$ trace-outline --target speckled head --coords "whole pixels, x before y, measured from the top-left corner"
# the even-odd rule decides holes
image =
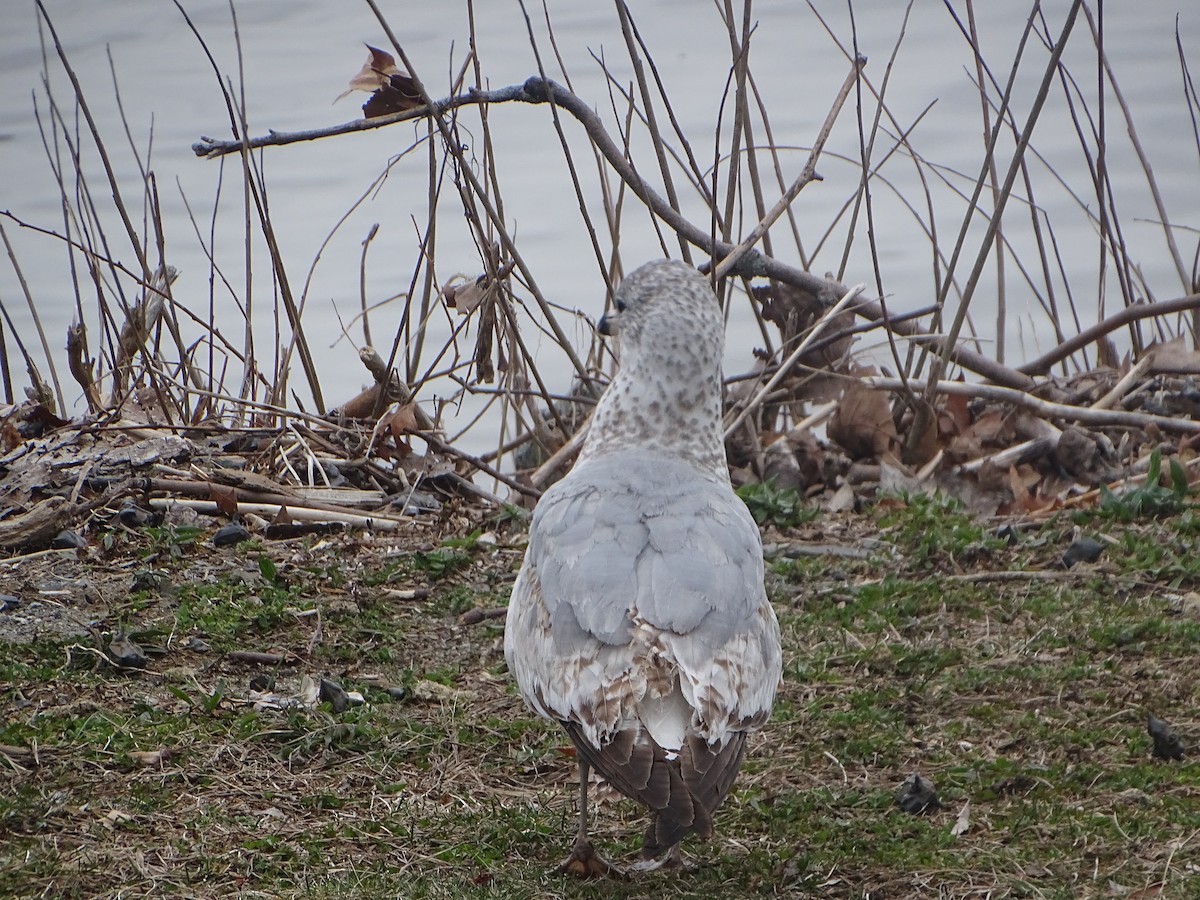
[[[688,347],[687,355],[699,362],[708,362],[719,369],[724,343],[724,322],[718,302],[706,278],[690,265],[679,261],[663,259],[646,263],[628,275],[621,283],[616,293],[614,308],[598,322],[599,331],[606,335],[619,335],[622,368],[638,364],[639,358],[647,354],[669,356],[668,363],[679,363],[679,348]]]
[[[636,446],[685,460],[727,480],[721,422],[721,364],[724,341],[724,321],[718,301],[706,279],[694,268],[679,261],[659,260],[641,266],[625,278],[617,290],[614,309],[599,322],[600,333],[618,336],[618,371],[595,412],[581,461]]]

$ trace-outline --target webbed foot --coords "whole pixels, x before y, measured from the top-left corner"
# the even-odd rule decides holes
[[[624,870],[610,863],[595,851],[590,841],[582,839],[577,839],[569,856],[553,870],[557,874],[571,875],[580,878],[611,878],[619,880],[628,880],[628,875]]]

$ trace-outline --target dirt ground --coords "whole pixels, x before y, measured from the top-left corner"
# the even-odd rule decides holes
[[[0,592],[16,597],[1,614],[0,895],[15,897],[551,897],[557,896],[1106,897],[1200,897],[1200,780],[1194,754],[1156,759],[1146,714],[1168,721],[1187,752],[1200,732],[1195,674],[1200,634],[1199,568],[1191,510],[1136,522],[1086,515],[1002,530],[939,500],[884,501],[858,514],[826,515],[809,524],[763,531],[771,554],[769,589],[784,628],[785,676],[773,723],[757,738],[711,843],[688,843],[696,869],[600,885],[571,882],[549,872],[569,847],[575,816],[573,755],[563,732],[526,712],[505,673],[500,615],[523,551],[525,524],[513,515],[453,506],[399,534],[347,533],[213,547],[214,520],[186,517],[136,529],[95,520],[85,550],[49,551],[0,561]],[[597,841],[617,859],[634,857],[643,820],[638,809],[600,789],[594,828]],[[938,795],[915,816],[896,805],[904,779],[920,774]],[[1083,533],[1104,546],[1097,561],[1064,568],[1060,556]]]

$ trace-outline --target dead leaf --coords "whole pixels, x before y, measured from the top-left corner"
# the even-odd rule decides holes
[[[985,447],[998,447],[1006,442],[1007,423],[1003,414],[998,410],[990,410],[960,431],[950,442],[948,452],[952,459],[959,460],[973,459],[983,454]]]
[[[357,90],[372,93],[384,85],[393,74],[403,74],[396,64],[393,56],[385,51],[366,44],[369,54],[367,60],[357,74],[350,80],[348,88],[335,99],[335,103]]]
[[[888,493],[919,495],[930,495],[936,487],[935,483],[918,478],[897,459],[889,454],[884,456],[880,461],[879,470],[879,485],[881,490]]]
[[[412,455],[412,448],[406,436],[420,431],[414,401],[398,405],[393,411],[384,415],[380,421],[380,435],[391,437],[391,444],[395,449],[391,449],[386,440],[380,441],[377,451],[381,457],[396,460],[403,460]]]
[[[941,412],[941,422],[940,427],[943,433],[952,436],[956,436],[966,431],[972,425],[972,416],[970,410],[970,398],[962,394],[949,394],[945,396]]]
[[[971,828],[970,817],[970,800],[968,799],[964,804],[950,830],[951,836],[957,837],[967,832]]]
[[[473,281],[469,281],[463,276],[455,276],[464,280],[460,281],[453,279],[444,286],[441,291],[447,306],[454,308],[460,315],[469,315],[486,298],[488,287],[488,280],[486,275],[480,275]]]
[[[899,439],[891,414],[891,410],[884,393],[872,390],[860,382],[854,381],[847,385],[837,409],[828,423],[827,432],[829,438],[844,448],[852,458],[860,459],[895,452],[899,444]]]
[[[310,709],[315,709],[319,701],[320,693],[320,680],[311,676],[306,674],[302,679],[298,697],[301,704]]]
[[[493,335],[496,329],[496,315],[495,304],[487,304],[481,314],[479,324],[475,349],[473,356],[473,364],[477,382],[488,384],[493,382],[495,374],[495,368],[492,363],[491,356],[494,344]]]
[[[365,118],[372,118],[417,108],[424,105],[414,79],[404,73],[391,75],[388,82],[375,91],[362,107]]]
[[[132,760],[144,766],[158,766],[163,764],[170,754],[170,750],[166,748],[152,751],[130,751],[129,755]]]
[[[215,504],[221,513],[231,517],[237,515],[238,507],[236,489],[223,487],[209,482],[209,497]]]
[[[385,51],[367,45],[369,54],[366,62],[357,74],[350,80],[348,89],[335,99],[335,103],[357,90],[368,92],[372,95],[363,106],[364,116],[370,118],[419,107],[423,104],[414,79],[398,67],[393,56]]]
[[[826,511],[832,513],[844,512],[853,510],[855,506],[855,493],[853,487],[848,483],[842,483],[824,505]]]
[[[121,810],[111,809],[102,817],[105,824],[111,827],[135,820],[134,816]]]

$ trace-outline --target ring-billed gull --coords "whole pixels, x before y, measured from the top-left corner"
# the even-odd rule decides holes
[[[623,874],[593,851],[587,832],[587,787],[590,768],[652,812],[637,869],[681,864],[679,843],[687,834],[711,835],[713,813],[728,793],[742,761],[747,733],[766,723],[781,674],[780,628],[764,591],[761,539],[756,524],[730,485],[721,424],[723,316],[707,280],[687,264],[663,260],[646,264],[626,277],[616,293],[615,308],[598,323],[601,334],[619,334],[620,368],[595,410],[585,444],[572,471],[544,494],[534,512],[525,560],[512,591],[505,637],[506,660],[526,703],[538,714],[562,723],[576,748],[580,772],[580,817],[575,845],[560,869],[581,875]]]

